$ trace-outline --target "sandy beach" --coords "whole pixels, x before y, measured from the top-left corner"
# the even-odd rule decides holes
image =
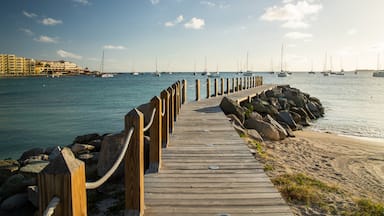
[[[264,148],[267,155],[263,162],[274,168],[266,173],[273,179],[277,176],[284,174],[302,173],[341,189],[348,196],[343,196],[329,197],[338,205],[346,206],[351,205],[353,199],[366,198],[381,203],[384,199],[384,142],[353,138],[334,134],[317,132],[306,130],[294,132],[296,137],[272,142],[266,140]],[[292,207],[296,215],[305,215],[303,209]]]

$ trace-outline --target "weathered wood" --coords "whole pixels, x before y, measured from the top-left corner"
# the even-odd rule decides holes
[[[184,79],[182,82],[182,104],[186,104],[185,103],[187,100],[187,81]]]
[[[210,80],[209,77],[206,81],[206,98],[210,98]]]
[[[232,84],[231,91],[229,92],[234,93],[235,91],[235,78],[232,78]]]
[[[168,148],[163,150],[162,159],[162,168],[159,172],[147,175],[145,179],[146,191],[145,190],[146,215],[222,215],[226,214],[237,215],[292,215],[288,207],[264,172],[262,164],[256,161],[246,145],[233,128],[227,118],[222,112],[218,105],[224,96],[217,96],[184,105],[173,134],[172,134]],[[273,86],[263,86],[241,90],[242,82],[233,83],[239,92],[226,96],[236,101],[261,92]]]
[[[152,125],[150,129],[150,146],[149,151],[150,155],[149,160],[149,166],[148,173],[157,172],[161,167],[162,142],[161,135],[162,133],[161,128],[162,130],[161,124],[162,126],[162,116],[161,118],[162,108],[161,99],[156,96],[152,98],[150,102],[153,109],[156,109]]]
[[[220,86],[221,84],[220,88],[221,92],[220,90],[220,95],[224,95],[224,78],[221,78],[220,81]]]
[[[163,90],[160,95],[160,96],[162,100],[162,104],[163,110],[161,111],[165,114],[162,117],[161,123],[162,123],[161,129],[162,137],[162,147],[167,147],[169,140],[169,100],[169,95],[168,91],[164,90]]]
[[[140,215],[144,213],[144,145],[143,128],[144,122],[142,113],[136,109],[134,109],[125,116],[125,133],[127,134],[131,127],[133,127],[134,131],[129,144],[125,158],[125,211],[125,215]]]
[[[58,156],[46,167],[39,173],[37,177],[39,192],[39,214],[42,215],[51,199],[56,196],[60,199],[60,201],[55,210],[55,215],[62,216],[66,216],[87,215],[87,207],[85,181],[85,166],[83,162],[76,159],[70,149],[64,148]]]
[[[167,90],[170,96],[169,97],[169,129],[170,133],[173,133],[174,127],[174,89],[170,87]]]
[[[200,80],[198,79],[196,79],[196,101],[199,101],[200,99]]]
[[[215,78],[214,81],[214,96],[217,97],[218,95],[218,79]]]
[[[228,78],[226,78],[226,93],[227,95],[230,94],[230,79]]]

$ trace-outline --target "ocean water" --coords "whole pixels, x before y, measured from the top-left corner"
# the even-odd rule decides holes
[[[157,77],[151,74],[135,76],[128,74],[120,74],[112,78],[98,78],[87,76],[53,78],[41,77],[19,78],[0,78],[0,158],[18,158],[23,151],[35,147],[47,147],[57,145],[65,146],[71,143],[76,136],[96,132],[100,134],[122,131],[124,124],[124,115],[133,108],[148,101],[177,80],[186,79],[188,84],[188,99],[193,100],[195,96],[194,82],[197,78],[201,79],[201,97],[205,96],[205,89],[206,77],[189,73],[172,73]],[[325,77],[320,74],[295,73],[291,76],[284,78],[279,78],[275,75],[267,73],[256,73],[262,75],[265,83],[289,84],[320,99],[323,104],[326,113],[325,117],[314,122],[312,128],[321,131],[329,131],[340,134],[380,139],[384,140],[384,103],[383,78],[374,78],[369,74],[359,74],[347,73],[343,76],[333,76]],[[236,73],[221,73],[221,77],[237,77]]]

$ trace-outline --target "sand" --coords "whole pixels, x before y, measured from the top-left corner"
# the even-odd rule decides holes
[[[266,142],[267,150],[268,154],[273,156],[276,169],[268,173],[272,177],[284,173],[304,173],[330,184],[335,185],[352,194],[353,197],[363,197],[382,202],[384,199],[384,141],[375,141],[360,139],[333,134],[317,132],[305,130],[305,131],[295,131],[296,138],[289,138],[276,142]]]

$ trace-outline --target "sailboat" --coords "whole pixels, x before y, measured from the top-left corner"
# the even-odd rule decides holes
[[[204,72],[200,75],[205,75],[209,76],[210,74],[207,70],[207,58],[205,55],[205,65]]]
[[[278,77],[287,77],[288,75],[288,73],[287,72],[283,70],[283,57],[284,45],[282,45],[281,50],[281,69],[279,73],[278,72]]]
[[[329,76],[330,74],[329,70],[328,72],[327,69],[327,53],[325,53],[325,59],[323,71],[322,74],[323,72],[323,76]]]
[[[310,74],[315,74],[315,72],[313,70],[313,59],[311,62],[311,71],[307,72]]]
[[[158,76],[158,77],[162,75],[160,74],[162,73],[158,72],[158,60],[156,57],[156,69],[154,74],[156,75],[154,76]]]
[[[252,76],[253,75],[252,71],[248,70],[248,59],[249,55],[247,51],[246,65],[246,70],[243,74],[243,76]]]
[[[208,77],[213,78],[221,77],[220,76],[218,68],[218,64],[216,68],[216,73],[210,74],[209,73]]]
[[[380,70],[380,54],[378,55],[377,64],[377,70],[374,72],[373,72],[372,76],[375,77],[384,77],[384,70]]]
[[[106,78],[110,78],[114,77],[114,74],[110,73],[104,73],[104,49],[102,52],[101,70],[101,72],[97,74],[96,73],[96,77]]]

